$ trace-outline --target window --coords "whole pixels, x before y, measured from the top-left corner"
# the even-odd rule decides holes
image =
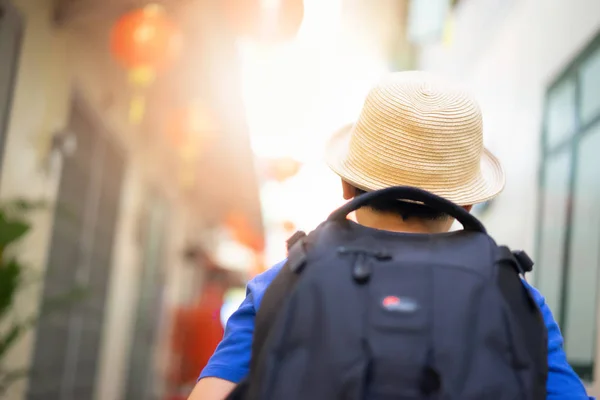
[[[598,284],[600,273],[600,34],[575,60],[551,86],[547,92],[542,143],[542,159],[540,173],[539,212],[537,239],[537,257],[539,264],[536,275],[536,284],[544,294],[562,330],[565,340],[565,350],[570,363],[583,380],[592,381],[596,359]]]

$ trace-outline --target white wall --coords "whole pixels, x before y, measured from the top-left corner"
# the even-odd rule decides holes
[[[0,197],[7,199],[18,197],[24,197],[30,199],[45,199],[50,203],[54,202],[60,169],[56,168],[45,171],[41,168],[43,149],[50,135],[63,128],[67,118],[69,103],[69,77],[66,59],[66,42],[63,34],[53,29],[50,23],[51,1],[41,0],[13,0],[13,4],[21,11],[25,21],[25,31],[11,113],[10,113],[0,185]],[[23,260],[41,273],[45,265],[51,231],[53,216],[51,208],[38,212],[32,219],[33,230],[22,243],[19,252]],[[26,367],[30,359],[34,338],[34,332],[30,331],[9,354],[8,365],[17,368]],[[21,292],[17,302],[17,314],[24,317],[34,314],[39,301],[40,286]],[[21,399],[25,392],[27,382],[23,381],[13,387],[8,395],[8,399]]]
[[[420,67],[452,77],[469,87],[482,105],[486,145],[502,160],[507,176],[507,185],[485,222],[497,241],[533,252],[536,220],[537,174],[544,94],[548,85],[594,35],[600,31],[600,0],[529,0],[500,2],[495,0],[464,0],[458,11],[454,44],[449,48],[440,44],[426,47],[420,56]],[[487,12],[483,27],[475,8]],[[483,42],[477,38],[483,35],[487,39]]]
[[[485,143],[502,161],[507,175],[507,187],[484,220],[496,241],[534,253],[537,216],[538,169],[544,95],[548,86],[556,77],[600,30],[600,0],[523,0],[519,1],[481,0],[464,0],[457,10],[454,43],[449,47],[438,44],[428,46],[421,52],[420,67],[455,78],[468,86],[481,103],[484,117]],[[592,394],[600,394],[600,375],[597,369]]]

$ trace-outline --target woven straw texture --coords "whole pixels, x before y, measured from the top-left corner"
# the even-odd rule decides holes
[[[499,161],[483,146],[483,128],[481,112],[478,105],[466,92],[424,72],[399,72],[388,76],[368,94],[358,121],[353,125],[345,127],[332,136],[326,151],[326,160],[331,169],[345,180],[363,190],[373,190],[399,185],[419,187],[439,195],[460,205],[471,205],[489,200],[501,192],[506,181]]]

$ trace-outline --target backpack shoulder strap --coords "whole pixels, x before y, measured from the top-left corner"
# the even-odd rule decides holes
[[[287,240],[287,244],[288,256],[286,264],[283,268],[289,268],[293,272],[297,274],[301,272],[306,262],[306,257],[307,235],[302,231],[298,231]]]
[[[286,299],[295,286],[306,263],[307,241],[308,236],[303,232],[297,232],[287,241],[288,251],[288,259],[280,271],[265,292],[256,316],[252,348],[251,371],[255,370],[261,357],[261,353],[273,325],[280,311],[283,307]]]
[[[525,252],[521,251],[514,252],[504,246],[498,246],[496,261],[498,266],[496,282],[507,306],[513,324],[509,324],[509,330],[513,338],[513,344],[523,343],[515,349],[516,353],[514,362],[516,366],[523,368],[528,366],[527,358],[533,363],[538,374],[535,384],[535,391],[541,395],[534,398],[545,398],[545,381],[548,372],[547,359],[547,334],[543,318],[538,307],[531,294],[521,279],[524,273],[532,270],[533,262]]]
[[[260,307],[256,314],[252,345],[249,375],[237,386],[227,398],[227,400],[246,400],[258,398],[260,393],[261,367],[265,365],[267,355],[264,350],[267,340],[278,315],[285,305],[285,300],[296,284],[306,263],[306,255],[309,235],[299,230],[287,240],[288,257],[286,262],[275,278],[268,287],[263,296]]]

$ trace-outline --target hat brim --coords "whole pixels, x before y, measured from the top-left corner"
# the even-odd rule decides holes
[[[459,186],[449,187],[436,185],[434,188],[427,185],[417,185],[422,188],[462,206],[472,205],[485,202],[497,196],[503,189],[505,185],[505,174],[499,161],[489,150],[484,149],[481,160],[480,173],[471,181]],[[376,172],[370,173],[359,169],[352,163],[348,162],[348,156],[350,148],[350,141],[354,125],[350,124],[337,131],[328,142],[325,153],[325,160],[329,167],[344,180],[356,187],[368,191],[377,190],[392,186],[415,186],[415,183],[403,182],[401,178],[396,181],[391,181],[379,178]]]

